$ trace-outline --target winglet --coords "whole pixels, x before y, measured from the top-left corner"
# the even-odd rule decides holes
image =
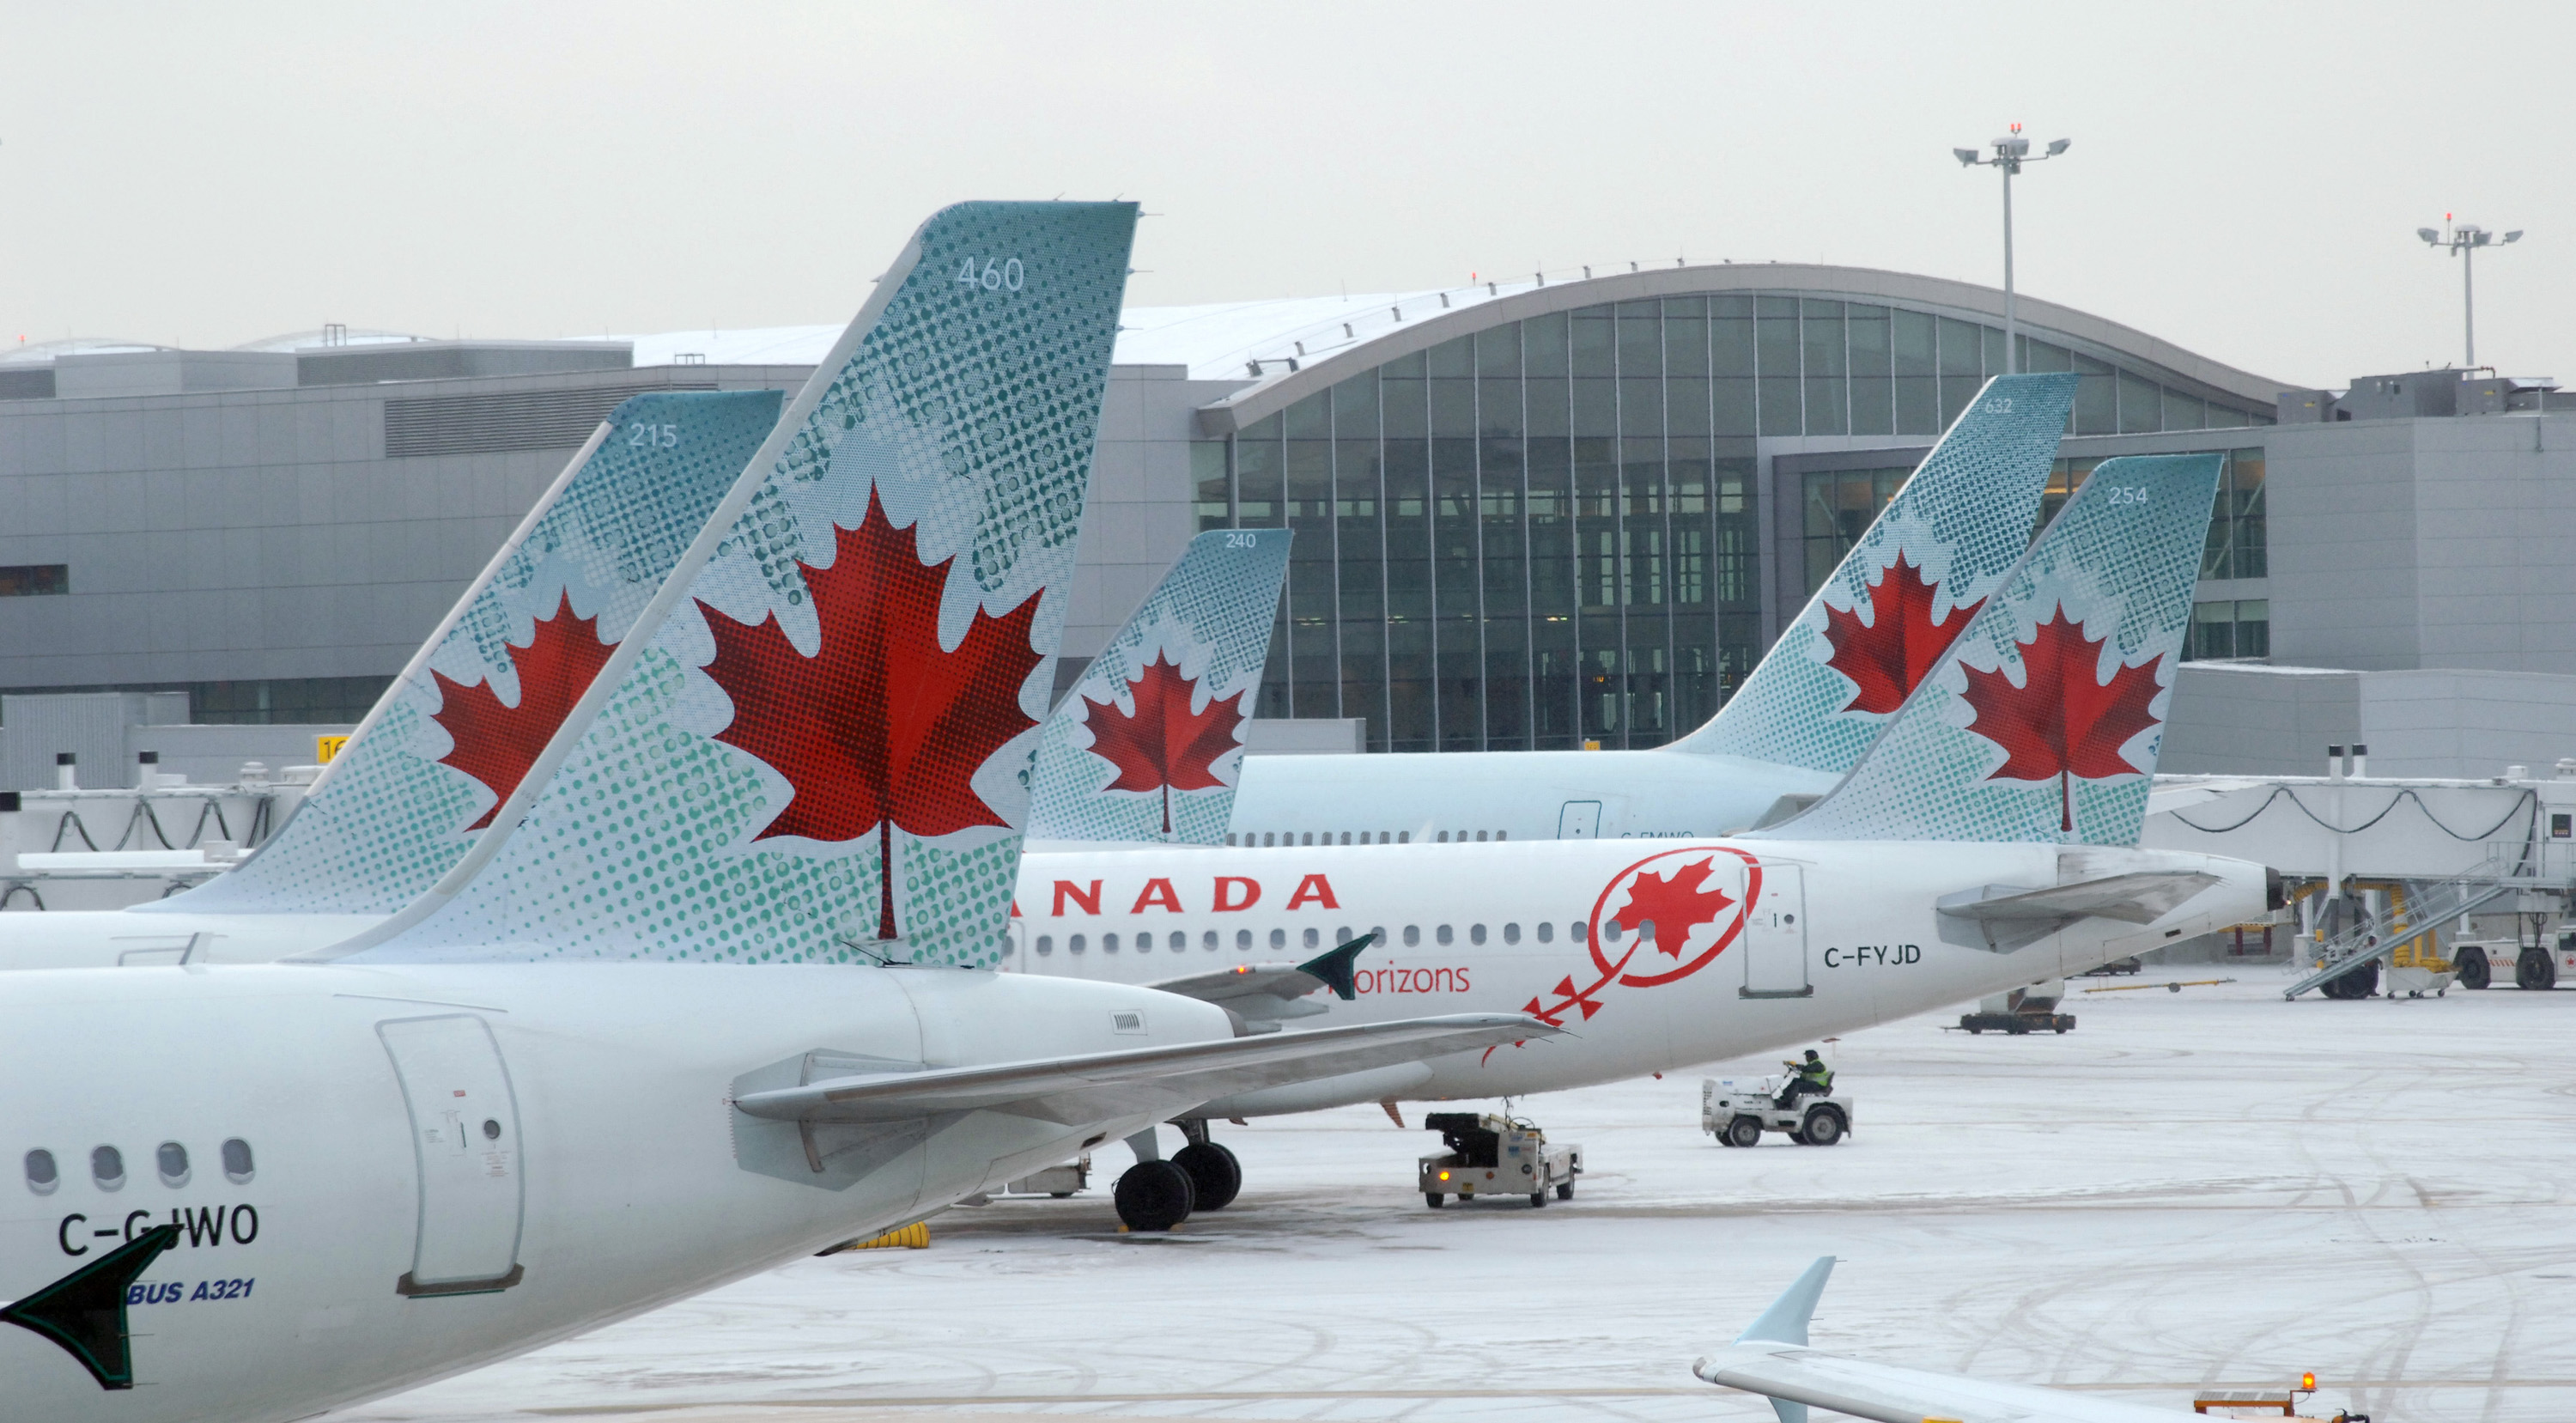
[[[1357,956],[1374,942],[1378,936],[1374,930],[1298,966],[1299,971],[1318,979],[1338,997],[1345,1001],[1354,1001],[1356,994],[1354,964]]]
[[[1737,1343],[1770,1342],[1807,1346],[1810,1321],[1836,1261],[1831,1255],[1817,1258],[1795,1283],[1782,1293],[1737,1339]]]

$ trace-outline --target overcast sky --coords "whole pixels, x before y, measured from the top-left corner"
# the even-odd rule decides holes
[[[2446,214],[2531,236],[2480,263],[2481,359],[2510,373],[2576,375],[2576,188],[2567,175],[2575,13],[2563,6],[1985,4],[1184,4],[47,4],[0,3],[0,321],[32,342],[78,333],[217,347],[333,321],[444,336],[520,337],[844,321],[920,217],[956,198],[1135,197],[1146,205],[1131,301],[1152,304],[1453,285],[1479,273],[1644,260],[1822,260],[2000,283],[1998,179],[1949,158],[2017,121],[2075,146],[2018,184],[2021,287],[2269,377],[2309,385],[2460,359],[2459,267],[2411,235]]]

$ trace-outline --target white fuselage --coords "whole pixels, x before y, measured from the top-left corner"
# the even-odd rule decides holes
[[[1721,835],[1755,827],[1788,796],[1819,797],[1841,780],[1841,775],[1740,757],[1663,749],[1642,751],[1518,752],[1252,756],[1244,758],[1229,825],[1244,845],[1480,842],[1493,840],[1646,839]]]
[[[814,1051],[929,1065],[994,1062],[1230,1037],[1220,1010],[1152,994],[1149,1034],[1114,1033],[1110,1010],[1147,999],[1115,985],[1047,984],[958,970],[586,964],[410,967],[216,966],[0,975],[0,1081],[8,1084],[0,1160],[14,1178],[31,1151],[49,1152],[58,1174],[49,1191],[15,1179],[0,1188],[0,1301],[29,1294],[155,1224],[179,1222],[183,1234],[129,1292],[137,1388],[108,1393],[52,1341],[0,1325],[0,1415],[31,1420],[285,1420],[471,1368],[908,1220],[1144,1122],[1059,1123],[988,1111],[937,1116],[925,1139],[859,1144],[831,1177],[813,1176],[789,1123],[757,1123],[729,1107],[731,1092],[793,1083]],[[188,1170],[174,1181],[160,1172],[164,1142],[184,1148]],[[122,1181],[93,1179],[98,1147],[121,1157]],[[226,1141],[247,1147],[249,1174],[227,1172]],[[489,1292],[442,1293],[458,1280],[490,1282]]]
[[[1544,1044],[1381,1070],[1368,1078],[1279,1090],[1224,1114],[1303,1110],[1355,1101],[1499,1096],[1578,1086],[1729,1057],[1902,1017],[2071,972],[2262,916],[2264,871],[2251,863],[2185,853],[2030,845],[1688,839],[1642,843],[1550,841],[1243,850],[1135,846],[1025,856],[1006,968],[1041,976],[1145,984],[1240,963],[1300,962],[1374,928],[1384,936],[1360,956],[1357,1001],[1331,1004],[1320,1025],[1458,1012],[1547,1011],[1574,1031]],[[1972,946],[1934,907],[1941,897],[1992,883],[2038,887],[2060,883],[2060,855],[2082,857],[2090,876],[2138,868],[2200,868],[2224,881],[2149,926],[2088,918],[2008,954]],[[1597,958],[1582,926],[1618,918],[1622,900],[1606,892],[1638,861],[1715,864],[1731,875],[1721,893],[1743,897],[1742,855],[1782,869],[1733,940],[1693,967],[1718,931],[1706,929],[1680,958],[1605,937]],[[117,964],[135,922],[181,915],[112,913],[13,916],[0,927],[37,938],[0,939],[0,963],[21,967]],[[220,915],[200,955],[217,963],[316,951],[354,931],[337,917]]]
[[[1217,1103],[1210,1115],[1246,1115],[1374,1100],[1515,1095],[1614,1080],[1812,1040],[2085,969],[2265,913],[2265,871],[2250,863],[2189,854],[2028,844],[1736,841],[1657,842],[1053,853],[1028,857],[1021,876],[1011,966],[1042,975],[1144,984],[1241,962],[1298,962],[1373,929],[1383,936],[1357,959],[1357,1000],[1331,1003],[1324,1024],[1461,1012],[1535,1011],[1569,1028],[1561,1038]],[[2040,887],[2138,870],[2203,871],[2221,881],[2149,925],[2089,917],[2007,954],[1969,945],[1976,936],[1935,911],[1941,898],[1988,885]],[[1730,901],[1747,897],[1749,858],[1763,869],[1764,883],[1738,924],[1732,906],[1670,953],[1624,924],[1586,943],[1586,927],[1627,913],[1634,870],[1666,882],[1699,866]]]

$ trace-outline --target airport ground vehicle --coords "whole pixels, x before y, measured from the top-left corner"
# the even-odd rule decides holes
[[[2450,960],[2460,987],[2485,990],[2508,964],[2516,987],[2531,990],[2553,989],[2562,975],[2576,975],[2576,920],[2541,929],[2528,944],[2518,935],[2511,939],[2457,940],[2450,947]]]
[[[1421,1157],[1418,1182],[1429,1207],[1441,1208],[1452,1193],[1464,1204],[1479,1195],[1527,1194],[1533,1208],[1545,1207],[1550,1189],[1560,1201],[1573,1198],[1575,1179],[1582,1172],[1581,1148],[1571,1145],[1548,1145],[1543,1132],[1532,1122],[1494,1114],[1433,1112],[1424,1118],[1426,1128],[1441,1133],[1450,1150]]]
[[[1786,1074],[1757,1079],[1707,1079],[1703,1081],[1701,1126],[1724,1146],[1747,1147],[1758,1146],[1765,1131],[1783,1132],[1800,1145],[1835,1145],[1845,1139],[1851,1132],[1853,1100],[1842,1094],[1801,1097],[1786,1109],[1776,1105],[1778,1095],[1791,1079]]]
[[[2041,1030],[2064,1035],[2077,1024],[2074,1015],[2055,1011],[2065,994],[2064,979],[2052,979],[1981,999],[1977,1011],[1962,1015],[1959,1026],[1973,1035],[1992,1030],[2019,1036]]]

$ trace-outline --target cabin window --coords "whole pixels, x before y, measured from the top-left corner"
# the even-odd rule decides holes
[[[1051,935],[1038,935],[1035,941],[1035,952],[1041,956],[1050,956],[1055,948]]]
[[[1402,937],[1405,947],[1417,946],[1420,941],[1420,928],[1415,925],[1408,925],[1404,927]]]
[[[1496,830],[1494,833],[1494,840],[1498,842],[1504,841],[1508,839],[1508,829],[1503,830]]]
[[[1613,919],[1604,923],[1602,927],[1603,936],[1608,943],[1617,944],[1625,934],[1625,927],[1620,921]]]
[[[177,1188],[185,1186],[190,1178],[189,1154],[183,1144],[175,1142],[165,1142],[158,1147],[156,1153],[156,1168],[161,1181],[166,1187]]]
[[[1437,836],[1437,843],[1447,843],[1449,839],[1449,833],[1446,831],[1440,831]]]
[[[1180,952],[1185,950],[1188,942],[1186,932],[1175,930],[1170,933],[1167,942],[1167,948],[1174,952]]]
[[[1590,940],[1588,923],[1582,921],[1574,921],[1568,925],[1568,937],[1570,942],[1587,944]]]
[[[1542,944],[1551,943],[1554,937],[1554,927],[1552,921],[1540,921],[1535,925],[1537,941]]]
[[[120,1189],[125,1180],[124,1166],[120,1150],[113,1146],[101,1145],[91,1152],[91,1166],[94,1182],[103,1190],[112,1191]]]
[[[252,1150],[244,1139],[234,1138],[225,1141],[219,1150],[224,1173],[228,1181],[236,1185],[249,1184],[255,1173]]]
[[[1101,945],[1104,953],[1116,953],[1119,948],[1119,935],[1113,932],[1103,934]]]
[[[1320,931],[1313,927],[1308,927],[1303,932],[1303,946],[1307,949],[1311,950],[1319,947]]]
[[[1080,954],[1085,952],[1087,944],[1086,936],[1082,934],[1074,934],[1069,936],[1068,943],[1068,951],[1073,954]]]
[[[1387,942],[1387,932],[1383,926],[1375,926],[1370,931],[1374,943],[1382,945]]]
[[[1236,946],[1238,950],[1247,952],[1251,949],[1253,941],[1252,931],[1246,929],[1239,929],[1236,933]]]
[[[1353,931],[1347,927],[1338,927],[1335,931],[1334,943],[1336,947],[1351,942],[1354,937]]]
[[[1345,831],[1340,834],[1340,845],[1347,846],[1352,844],[1352,832]]]
[[[1275,846],[1275,834],[1271,832],[1264,832],[1262,838],[1262,843],[1264,847],[1270,847]]]
[[[1469,929],[1469,940],[1472,945],[1483,945],[1487,939],[1487,930],[1485,925],[1475,924]]]
[[[1520,941],[1521,935],[1520,926],[1515,922],[1507,922],[1502,929],[1502,937],[1505,944],[1510,945],[1516,944]]]
[[[1397,833],[1397,843],[1402,844],[1409,843],[1410,837],[1410,831],[1406,831]]]
[[[1229,831],[1225,838],[1225,844],[1229,847],[1235,847],[1237,844],[1237,835]]]
[[[1220,946],[1219,934],[1212,929],[1204,932],[1202,943],[1205,950],[1213,952],[1219,950]]]
[[[1454,938],[1452,926],[1445,924],[1437,925],[1435,935],[1437,943],[1444,946],[1451,944]]]
[[[1270,931],[1269,938],[1269,946],[1273,951],[1284,950],[1287,944],[1287,936],[1284,928],[1275,928]]]
[[[30,1190],[37,1195],[50,1195],[59,1187],[60,1177],[52,1152],[42,1149],[27,1151],[23,1162],[25,1179]]]
[[[1476,834],[1475,838],[1477,843],[1486,843],[1488,839],[1488,832],[1480,830]]]

